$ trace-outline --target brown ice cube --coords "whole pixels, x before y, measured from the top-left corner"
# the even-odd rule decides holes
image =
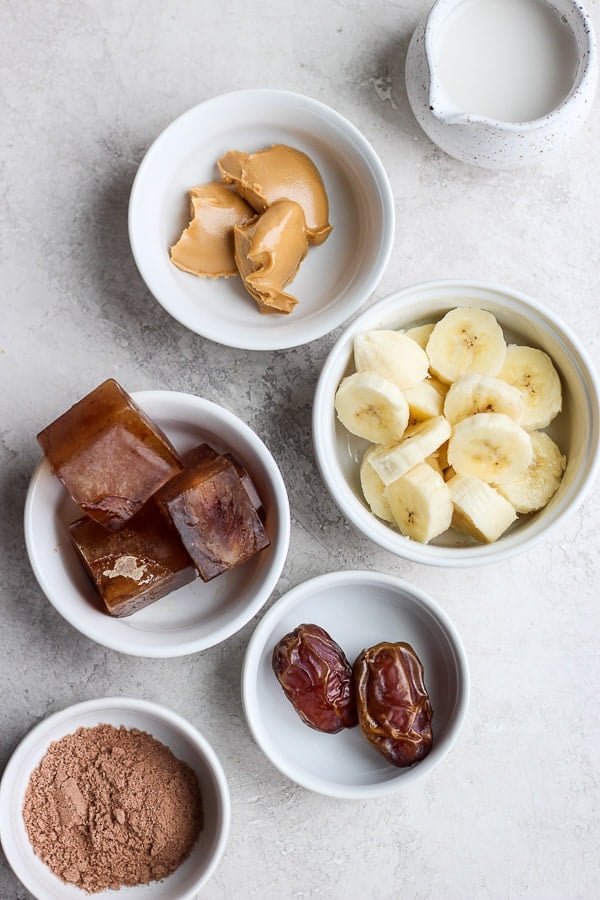
[[[166,436],[114,379],[108,379],[41,431],[36,437],[53,470],[79,507],[93,519],[109,529],[118,529],[140,509],[150,496],[183,468],[177,453]]]
[[[263,504],[253,480],[242,464],[230,453],[221,454],[233,463],[252,504],[256,510],[263,523],[265,520],[265,512]],[[188,451],[182,454],[182,460],[186,469],[190,469],[207,459],[215,459],[220,455],[215,449],[208,444],[204,443],[195,447]]]
[[[127,616],[152,603],[195,579],[197,574],[190,558],[176,533],[159,511],[154,501],[150,500],[130,521],[117,531],[109,531],[87,516],[69,525],[72,542],[109,615],[117,617]]]
[[[186,456],[186,470],[174,478],[156,494],[155,499],[162,512],[174,525],[203,580],[207,581],[249,559],[270,544],[270,539],[233,462],[221,455],[214,456],[197,454],[200,458],[190,465]]]

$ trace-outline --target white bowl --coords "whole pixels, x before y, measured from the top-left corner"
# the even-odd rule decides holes
[[[467,711],[470,685],[467,658],[460,638],[452,623],[438,605],[418,588],[394,576],[371,571],[344,571],[318,576],[292,589],[270,608],[257,627],[247,647],[242,672],[242,692],[245,715],[254,738],[265,754],[283,774],[307,789],[337,798],[366,799],[390,794],[408,786],[428,773],[441,762],[456,740]],[[382,641],[406,641],[413,647],[424,666],[425,680],[433,711],[433,747],[427,757],[409,768],[399,768],[390,764],[366,741],[358,726],[336,734],[321,733],[304,724],[285,695],[272,669],[272,654],[275,646],[284,635],[303,623],[317,624],[325,629],[344,651],[351,664],[363,649]]]
[[[132,188],[129,209],[129,231],[131,247],[140,274],[159,303],[184,326],[220,344],[244,349],[267,350],[289,348],[317,339],[342,323],[363,305],[380,281],[392,249],[394,237],[394,202],[390,184],[379,158],[365,137],[341,115],[320,102],[290,91],[258,89],[238,91],[215,97],[179,116],[152,144],[141,163]],[[230,149],[252,152],[280,142],[307,152],[320,171],[328,194],[333,231],[323,245],[311,248],[289,290],[300,302],[290,315],[262,315],[238,278],[202,279],[181,271],[170,262],[169,250],[187,223],[189,188],[196,184],[220,179],[215,162]]]
[[[41,460],[32,477],[25,504],[25,540],[31,565],[42,590],[61,615],[78,630],[95,641],[120,652],[147,657],[175,657],[203,650],[222,641],[243,627],[267,601],[279,578],[287,555],[290,533],[289,501],[281,474],[270,452],[258,436],[236,416],[213,402],[189,394],[164,391],[140,391],[131,395],[165,432],[179,451],[183,452],[206,440],[220,452],[231,451],[249,472],[257,487],[266,512],[265,526],[272,544],[244,564],[206,583],[198,579],[127,618],[114,618],[106,613],[71,544],[67,526],[81,515],[45,459]]]
[[[411,286],[395,293],[373,305],[345,330],[329,354],[318,381],[313,406],[313,442],[317,461],[323,480],[343,514],[360,532],[391,553],[422,563],[444,566],[467,566],[494,562],[526,550],[543,538],[583,501],[598,472],[600,436],[599,382],[586,352],[570,329],[541,304],[519,292],[503,286],[472,281],[441,280]],[[427,545],[410,540],[372,514],[363,498],[359,480],[359,462],[367,443],[351,436],[337,419],[334,409],[335,392],[342,378],[353,370],[353,343],[356,335],[367,330],[380,328],[401,329],[440,319],[448,309],[463,305],[481,306],[495,315],[509,340],[545,350],[553,360],[562,380],[564,409],[548,430],[569,460],[559,489],[548,505],[537,513],[519,518],[513,527],[494,543],[477,545],[452,530]]]
[[[77,704],[52,715],[38,724],[20,743],[6,766],[0,785],[0,832],[3,851],[16,876],[37,900],[80,900],[86,894],[77,887],[63,883],[35,854],[25,828],[22,812],[24,797],[31,774],[43,758],[50,744],[74,732],[79,728],[107,724],[139,729],[148,733],[171,749],[175,756],[188,764],[196,773],[202,794],[204,814],[204,827],[190,855],[184,863],[165,880],[126,889],[128,900],[192,900],[214,872],[225,848],[230,826],[230,795],[225,775],[216,754],[204,737],[188,722],[176,713],[154,703],[136,699],[117,697],[97,699]],[[99,900],[116,897],[115,891],[107,890],[92,895]]]

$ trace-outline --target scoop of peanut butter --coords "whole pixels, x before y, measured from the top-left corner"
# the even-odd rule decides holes
[[[261,215],[246,223],[234,226],[235,258],[244,286],[255,300],[261,313],[290,313],[298,300],[291,295],[282,290],[295,276],[308,248],[308,232],[302,207],[294,201],[286,199],[277,199]]]
[[[218,161],[218,168],[225,183],[233,183],[239,192],[258,213],[263,212],[276,201],[283,198],[296,202],[303,208],[306,224],[306,232],[310,244],[320,244],[326,239],[332,228],[328,220],[329,215],[328,198],[320,173],[310,158],[303,152],[285,145],[276,145],[250,154],[235,150],[229,152]]]
[[[171,260],[178,268],[196,275],[210,278],[227,277],[237,274],[234,247],[233,229],[234,225],[246,222],[255,215],[254,211],[239,194],[218,181],[196,186],[190,189],[190,222],[175,245],[170,250]]]

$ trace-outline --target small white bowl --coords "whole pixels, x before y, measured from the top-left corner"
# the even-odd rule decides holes
[[[129,617],[115,618],[106,613],[72,546],[67,526],[82,514],[43,458],[31,478],[25,506],[25,540],[31,565],[42,590],[60,614],[78,630],[98,643],[124,653],[147,657],[174,657],[201,651],[226,639],[245,625],[267,601],[277,582],[286,559],[290,535],[290,516],[287,492],[279,469],[270,452],[258,436],[236,416],[213,402],[189,394],[164,391],[140,391],[131,395],[165,432],[179,451],[183,452],[206,440],[220,452],[231,451],[249,472],[256,485],[266,512],[265,526],[271,540],[271,545],[244,564],[206,583],[199,578]]]
[[[87,895],[79,888],[64,883],[35,855],[26,831],[22,813],[24,797],[31,774],[41,761],[51,743],[73,733],[79,728],[107,724],[143,730],[170,748],[174,755],[188,764],[196,773],[202,794],[204,815],[204,827],[187,860],[165,880],[126,889],[128,900],[192,900],[212,875],[220,860],[227,841],[230,824],[230,799],[227,781],[220,762],[210,744],[192,725],[179,715],[157,704],[137,699],[117,697],[96,699],[77,704],[52,715],[35,726],[17,747],[6,767],[0,785],[0,831],[3,852],[15,874],[30,893],[38,900],[79,900]],[[111,889],[93,894],[97,900],[107,900],[117,895]]]
[[[257,627],[247,647],[242,672],[242,692],[245,715],[254,738],[265,754],[282,773],[305,788],[332,797],[363,800],[390,794],[405,788],[424,776],[440,763],[455,742],[467,712],[470,684],[467,657],[458,633],[448,617],[435,602],[418,588],[397,577],[372,571],[342,571],[316,577],[292,589],[270,608]],[[410,643],[423,663],[425,680],[433,711],[433,748],[425,759],[409,768],[399,768],[392,765],[367,742],[358,726],[335,734],[321,733],[304,724],[285,695],[272,669],[272,651],[282,637],[299,625],[311,623],[323,627],[339,645],[351,664],[363,649],[382,641]]]
[[[130,243],[139,272],[157,301],[178,321],[191,330],[218,343],[242,349],[269,350],[292,347],[317,339],[341,324],[364,304],[379,282],[390,255],[394,238],[394,201],[389,181],[379,158],[365,137],[345,118],[319,101],[284,90],[253,89],[233,92],[210,99],[180,116],[154,141],[142,161],[132,187],[129,208]],[[323,245],[311,248],[289,290],[300,301],[290,315],[262,315],[238,278],[205,279],[180,271],[170,262],[169,249],[188,222],[188,190],[195,184],[219,179],[216,161],[231,149],[253,152],[279,142],[307,152],[321,173],[328,194],[333,231]]]
[[[317,462],[324,482],[343,514],[362,534],[393,554],[426,564],[454,567],[496,562],[528,549],[543,538],[583,501],[596,476],[600,462],[600,386],[591,362],[579,341],[566,325],[541,304],[521,293],[504,286],[472,281],[440,280],[407,287],[374,304],[346,329],[330,352],[319,377],[313,405],[313,441]],[[540,348],[549,354],[558,370],[563,386],[563,410],[548,430],[567,457],[568,463],[559,490],[544,509],[532,515],[520,517],[513,527],[493,544],[477,544],[451,530],[428,545],[410,540],[372,514],[363,497],[359,480],[359,463],[367,443],[350,435],[337,419],[334,408],[335,391],[344,376],[354,370],[353,345],[356,334],[373,329],[403,329],[437,320],[452,308],[466,305],[481,306],[495,315],[509,341]]]

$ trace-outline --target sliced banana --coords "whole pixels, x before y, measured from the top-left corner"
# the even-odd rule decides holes
[[[373,371],[364,371],[352,374],[343,379],[336,393],[334,406],[339,419],[348,431],[373,443],[385,444],[399,440],[404,433],[409,419],[409,409],[408,404],[401,390],[394,384]]]
[[[448,487],[441,476],[427,463],[420,463],[385,488],[385,495],[394,519],[399,529],[405,536],[422,543],[427,543],[448,529],[453,515],[453,505]]]
[[[442,381],[451,384],[465,374],[472,373],[495,375],[500,371],[506,357],[506,345],[502,329],[492,314],[488,311],[473,307],[459,307],[449,311],[434,327],[427,343],[426,349],[432,372]]]
[[[447,420],[442,416],[438,416],[417,424],[406,429],[404,436],[399,442],[376,448],[370,458],[371,464],[386,486],[400,477],[433,453],[450,437],[451,427]]]
[[[520,345],[509,345],[504,364],[499,372],[498,377],[520,390],[524,401],[524,409],[521,423],[526,430],[531,431],[546,427],[562,409],[562,390],[559,376],[550,357],[543,350]]]
[[[434,416],[442,415],[444,404],[444,394],[436,387],[441,383],[436,380],[428,378],[415,385],[404,390],[404,396],[408,403],[409,407],[410,418],[415,421],[423,421]]]
[[[365,452],[362,459],[359,472],[362,491],[364,497],[372,512],[377,516],[387,522],[393,523],[394,519],[388,502],[384,494],[384,485],[381,479],[370,463],[370,458],[377,447],[371,446]]]
[[[408,329],[405,333],[407,337],[409,337],[425,350],[427,343],[435,325],[435,323],[429,323],[418,326]]]
[[[468,374],[460,378],[451,385],[445,397],[443,412],[452,425],[471,415],[482,412],[496,412],[505,414],[518,423],[523,415],[524,403],[522,395],[519,390],[498,377],[478,374]]]
[[[425,463],[431,466],[440,476],[444,477],[444,471],[441,462],[436,450],[436,453],[430,455],[425,459]]]
[[[469,475],[455,474],[447,483],[454,509],[452,520],[452,527],[461,532],[471,536],[479,541],[490,543],[498,539],[517,518],[516,512],[510,503],[488,484],[475,477]]]
[[[471,475],[489,483],[508,483],[515,480],[530,464],[533,456],[532,446],[529,434],[519,425],[503,413],[478,413],[461,420],[454,426],[448,447],[448,461],[458,474]]]
[[[395,384],[402,390],[417,384],[427,377],[429,365],[428,357],[424,350],[403,332],[380,329],[358,335],[354,342],[354,358],[357,371],[374,371]]]
[[[559,487],[566,465],[566,458],[552,439],[544,432],[536,431],[530,433],[533,452],[533,458],[528,468],[514,481],[507,484],[499,484],[496,489],[515,508],[518,513],[528,513],[544,508]]]

